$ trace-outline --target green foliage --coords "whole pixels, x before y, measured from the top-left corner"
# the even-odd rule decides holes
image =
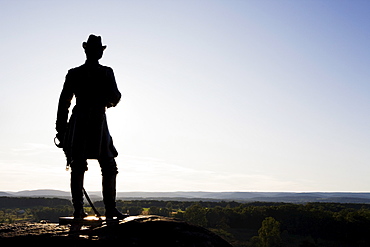
[[[52,222],[58,222],[60,216],[65,216],[72,215],[73,211],[72,207],[70,206],[58,206],[53,208],[49,207],[41,207],[33,209],[34,218],[36,221],[45,220]]]
[[[207,220],[206,216],[207,210],[199,205],[200,204],[195,204],[186,209],[184,216],[184,219],[190,223],[201,226],[206,227],[207,225]]]
[[[148,213],[148,214],[153,215],[166,216],[166,217],[170,216],[171,211],[169,210],[171,209],[156,207],[157,206],[153,206],[149,208]]]
[[[258,231],[258,235],[260,242],[260,246],[263,247],[278,247],[282,245],[282,242],[280,234],[280,223],[272,217],[267,217],[263,220],[261,228]]]
[[[126,206],[122,207],[118,207],[119,210],[124,213],[128,213],[130,215],[135,216],[133,215],[138,215],[142,214],[143,208],[138,206],[134,206],[126,207],[128,206],[124,207]]]
[[[26,221],[34,221],[47,220],[51,222],[58,222],[60,216],[66,216],[71,215],[73,211],[71,203],[69,200],[56,198],[47,198],[9,197],[0,197],[0,223],[12,223]]]
[[[60,216],[67,216],[72,214],[73,210],[71,206],[58,206],[54,207],[36,207],[25,209],[14,208],[10,209],[0,209],[0,223],[5,223],[9,224],[12,223],[28,221],[33,222],[42,220],[46,220],[52,222],[58,222]]]

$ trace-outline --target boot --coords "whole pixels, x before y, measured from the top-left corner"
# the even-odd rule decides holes
[[[72,171],[71,174],[71,180],[70,182],[72,198],[72,202],[74,209],[74,214],[73,212],[74,219],[81,219],[88,216],[88,214],[84,212],[83,205],[83,190],[84,172],[77,172]]]
[[[104,174],[103,177],[102,185],[103,189],[103,201],[105,205],[105,209],[106,209],[105,215],[107,219],[113,219],[113,217],[117,217],[118,220],[128,217],[128,215],[125,215],[120,212],[116,207],[116,174]]]

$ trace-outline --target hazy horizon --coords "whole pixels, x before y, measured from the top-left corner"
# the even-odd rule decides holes
[[[185,191],[187,190],[179,191],[118,191],[117,189],[117,193],[198,193],[196,192],[203,193],[255,193],[370,193],[370,191]],[[70,193],[69,187],[65,190],[51,189],[38,189],[26,190],[28,189],[22,190],[13,191],[11,190],[0,190],[0,192],[7,192],[14,193],[18,192],[35,191],[58,191]],[[86,190],[89,192],[101,192],[101,190]]]

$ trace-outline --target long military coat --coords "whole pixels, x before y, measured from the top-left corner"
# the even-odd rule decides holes
[[[113,144],[113,141],[108,129],[105,112],[107,108],[117,105],[120,100],[121,95],[118,90],[113,71],[110,67],[102,66],[98,62],[92,63],[87,62],[79,67],[69,70],[60,96],[57,116],[56,129],[59,135],[63,132],[64,140],[61,140],[63,144],[63,149],[67,157],[68,163],[76,159],[97,159],[107,157],[116,157],[118,153]],[[76,96],[76,103],[68,123],[67,122],[70,107],[73,96]]]

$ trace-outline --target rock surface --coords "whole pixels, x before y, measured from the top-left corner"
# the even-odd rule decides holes
[[[3,243],[20,243],[21,241],[25,243],[36,243],[43,246],[55,244],[68,244],[68,247],[73,246],[93,246],[97,245],[101,246],[105,242],[111,242],[116,246],[156,246],[191,247],[231,247],[231,245],[223,239],[215,234],[203,228],[170,218],[159,216],[147,215],[145,216],[133,216],[126,219],[118,224],[110,224],[92,228],[88,228],[84,227],[79,230],[74,230],[68,226],[61,226],[58,224],[44,223],[46,224],[36,223],[21,223],[6,225],[0,225],[0,246]]]

